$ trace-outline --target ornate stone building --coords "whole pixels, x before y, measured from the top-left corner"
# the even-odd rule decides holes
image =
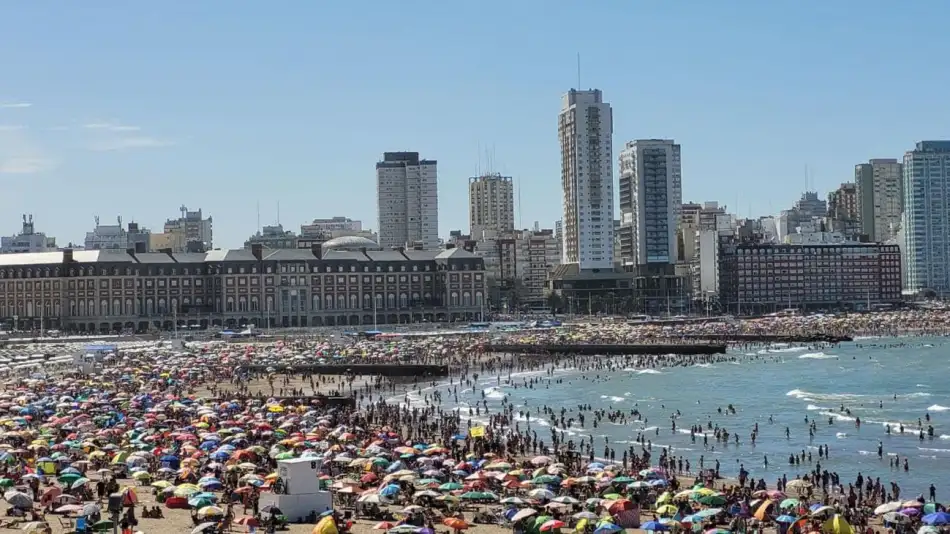
[[[372,241],[358,237],[340,237],[308,250],[269,250],[256,245],[249,250],[215,250],[205,253],[141,253],[114,250],[50,252],[0,255],[0,328],[109,332],[127,330],[170,329],[174,327],[237,327],[254,324],[260,327],[359,326],[429,322],[480,320],[486,293],[483,260],[463,249],[432,250],[382,250]]]

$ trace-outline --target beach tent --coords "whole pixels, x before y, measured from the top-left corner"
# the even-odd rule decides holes
[[[57,466],[56,462],[51,460],[37,462],[36,466],[36,470],[40,472],[45,475],[56,475]]]
[[[837,514],[824,522],[821,529],[822,534],[854,534],[854,528],[841,516]]]

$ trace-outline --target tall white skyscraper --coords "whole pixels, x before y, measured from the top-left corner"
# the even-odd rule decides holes
[[[563,96],[558,122],[558,131],[561,153],[561,175],[563,195],[563,263],[578,263],[581,269],[609,269],[613,267],[613,191],[611,146],[612,142],[612,110],[609,104],[604,103],[601,90],[572,90]]]
[[[485,230],[500,233],[506,233],[514,231],[514,192],[512,178],[503,176],[498,173],[469,178],[469,199],[470,233],[474,240],[481,240]]]
[[[906,289],[918,291],[928,289],[932,290],[943,296],[950,294],[950,140],[917,142],[915,150],[906,152],[903,158],[903,203],[902,230],[905,242],[902,252],[903,265],[906,270]]]
[[[627,142],[620,155],[620,212],[621,252],[625,263],[636,265],[676,263],[678,255],[676,233],[681,218],[682,200],[682,174],[680,145],[671,140],[646,139]]]
[[[438,223],[438,195],[437,164],[436,160],[420,160],[418,152],[385,152],[382,160],[376,164],[377,182],[377,201],[379,232],[379,244],[384,248],[405,246],[420,243],[427,249],[437,248],[439,244]]]
[[[861,232],[869,236],[870,240],[876,242],[886,241],[894,237],[898,229],[903,208],[903,165],[896,159],[872,159],[867,163],[855,165],[855,179],[858,219],[861,225]]]

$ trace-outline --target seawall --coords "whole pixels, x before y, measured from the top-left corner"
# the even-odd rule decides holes
[[[667,354],[696,355],[721,354],[726,352],[727,346],[723,344],[694,343],[696,344],[555,344],[489,344],[484,346],[485,352],[529,354],[565,354],[598,355],[663,355]]]

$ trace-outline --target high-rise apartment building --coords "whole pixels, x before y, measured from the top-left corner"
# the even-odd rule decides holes
[[[420,159],[418,152],[385,152],[382,160],[376,164],[377,184],[377,200],[379,235],[379,244],[385,248],[420,244],[426,249],[433,249],[439,247],[437,161]]]
[[[620,173],[621,249],[630,256],[622,258],[625,263],[636,265],[676,263],[678,257],[676,232],[681,221],[682,199],[681,147],[672,140],[646,139],[627,142],[620,155]]]
[[[473,238],[477,240],[481,239],[486,230],[499,233],[506,233],[514,231],[514,191],[512,178],[503,176],[498,173],[469,178],[469,205],[470,233]]]
[[[867,235],[871,241],[884,242],[894,237],[898,229],[903,208],[903,165],[896,159],[872,159],[867,163],[855,165],[855,183],[857,202],[858,220],[860,221],[862,233]]]
[[[612,141],[612,111],[610,105],[604,102],[601,90],[572,90],[562,96],[562,104],[558,119],[558,132],[561,155],[561,174],[563,197],[563,259],[565,263],[576,263],[581,270],[595,269],[611,269],[613,265],[613,204],[611,147]]]
[[[907,290],[932,290],[941,295],[950,294],[950,140],[918,142],[914,150],[906,152],[903,158],[903,205],[902,228],[905,239],[905,245],[902,253],[906,274]]]
[[[44,232],[36,232],[32,214],[28,215],[24,214],[22,217],[22,229],[20,233],[9,236],[4,236],[0,237],[0,254],[15,253],[56,251],[56,242],[54,237],[48,237]]]

